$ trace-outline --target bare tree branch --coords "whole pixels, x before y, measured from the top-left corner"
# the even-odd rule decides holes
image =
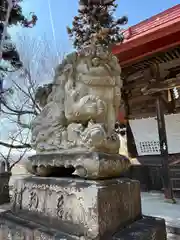
[[[1,157],[3,158],[6,163],[8,173],[9,172],[11,172],[12,168],[18,163],[20,162],[26,153],[28,149],[29,148],[25,148],[22,154],[21,153],[17,160],[13,162],[13,158],[11,157],[11,153],[13,149],[12,147],[9,147],[8,151],[6,155],[0,152]],[[21,131],[15,136],[13,136],[15,137],[11,139],[11,146],[15,146],[13,144],[15,140],[16,142],[16,136],[17,138],[19,134],[20,135],[22,131]],[[11,163],[12,161],[12,165]]]
[[[18,125],[25,129],[30,129],[31,127],[31,123],[23,123],[21,120],[21,115],[18,115],[17,121]]]
[[[10,172],[14,166],[22,160],[25,155],[27,151],[27,149],[25,149],[23,153],[23,154],[20,155],[18,159],[19,160],[17,160],[11,164],[10,168]]]
[[[15,145],[0,141],[0,145],[8,148],[17,149],[31,148],[31,145],[27,143],[25,143],[22,145],[16,145],[15,143]]]
[[[5,107],[10,111],[17,114],[18,116],[19,114],[22,115],[28,114],[37,115],[35,111],[23,110],[18,110],[11,108],[2,98],[1,102],[3,106],[4,104],[4,108]]]
[[[6,162],[7,167],[10,171],[26,154],[28,149],[31,150],[30,137],[31,120],[35,117],[41,112],[41,108],[37,102],[35,98],[37,90],[39,86],[49,82],[53,78],[54,72],[54,67],[58,64],[60,59],[57,58],[57,54],[52,52],[51,44],[45,39],[38,39],[20,35],[18,37],[17,48],[20,55],[21,60],[23,64],[22,68],[15,72],[10,72],[6,77],[10,88],[5,91],[1,92],[1,118],[5,118],[6,126],[8,121],[8,123],[12,130],[8,132],[3,133],[9,135],[3,138],[7,140],[3,140],[1,135],[0,147],[4,147],[8,149],[4,155],[0,150],[0,155]],[[21,152],[19,158],[12,163],[13,160],[11,156],[12,152],[17,150]],[[9,89],[13,89],[13,92],[9,91]]]
[[[28,93],[25,91],[13,80],[14,85],[23,93],[24,93],[25,97],[26,95],[30,101],[31,100],[34,105],[35,109],[34,108],[35,115],[38,115],[38,111],[37,113],[36,109],[37,108],[39,112],[41,111],[39,107],[34,98],[35,94],[34,95],[34,96],[30,93],[29,88],[28,86]],[[33,86],[30,86],[30,88],[33,88]]]

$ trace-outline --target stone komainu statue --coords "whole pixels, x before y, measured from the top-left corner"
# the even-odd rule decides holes
[[[44,88],[40,88],[36,95],[36,99],[43,108],[41,112],[34,120],[32,124],[32,146],[37,152],[58,151],[63,149],[76,148],[87,149],[91,151],[100,151],[108,153],[118,153],[120,145],[119,139],[117,135],[114,131],[114,127],[121,100],[121,93],[122,81],[120,77],[121,71],[117,58],[108,52],[101,51],[96,48],[90,55],[85,52],[80,54],[74,53],[67,56],[60,65],[56,68],[54,80],[52,84]]]
[[[31,173],[40,176],[59,176],[71,174],[77,175],[83,178],[94,179],[100,179],[118,176],[129,168],[131,162],[124,156],[119,155],[120,142],[119,137],[114,128],[121,102],[121,95],[122,81],[120,77],[121,71],[117,58],[107,50],[96,45],[83,48],[82,52],[69,54],[56,69],[53,82],[49,85],[39,88],[36,95],[36,100],[42,109],[41,113],[32,121],[32,147],[36,150],[36,154],[28,158],[26,169]]]

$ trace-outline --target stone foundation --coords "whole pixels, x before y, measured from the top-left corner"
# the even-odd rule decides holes
[[[165,222],[163,219],[152,217],[147,216],[143,216],[141,219],[126,227],[124,230],[120,231],[113,236],[113,240],[165,240],[167,239],[165,227]]]
[[[71,234],[64,233],[60,231],[61,229],[57,230],[50,227],[46,225],[40,225],[32,221],[28,221],[22,217],[21,218],[11,212],[5,212],[0,215],[0,239],[10,239],[17,240],[21,239],[26,240],[90,240],[85,236],[79,236]],[[165,222],[162,219],[144,216],[143,215],[142,219],[138,220],[123,230],[121,230],[114,234],[113,236],[107,235],[101,238],[95,238],[94,240],[100,239],[103,240],[166,240]]]
[[[86,180],[74,178],[53,178],[33,177],[19,178],[14,185],[14,196],[12,202],[12,207],[11,211],[1,213],[0,218],[0,239],[8,239],[7,236],[14,236],[13,240],[20,239],[29,240],[56,240],[60,239],[67,240],[127,240],[131,239],[158,240],[166,240],[165,220],[148,217],[143,217],[141,211],[140,186],[138,181],[120,178],[119,179],[103,180],[96,181],[92,180]]]

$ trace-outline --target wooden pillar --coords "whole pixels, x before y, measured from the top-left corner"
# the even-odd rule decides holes
[[[136,145],[134,139],[134,138],[129,122],[129,118],[130,110],[128,98],[128,93],[127,91],[123,91],[122,94],[122,99],[124,100],[125,106],[126,123],[126,131],[127,143],[127,147],[128,153],[131,158],[133,158],[137,157],[137,152]],[[126,82],[126,79],[124,79],[124,84],[128,84]]]
[[[161,98],[161,94],[160,93],[157,95],[156,102],[157,117],[158,129],[160,146],[160,150],[162,158],[162,176],[163,180],[164,192],[165,198],[173,201],[174,202],[173,192],[172,189],[170,175],[169,168],[168,155],[168,146],[167,141],[166,130],[164,114],[164,108],[163,103]]]

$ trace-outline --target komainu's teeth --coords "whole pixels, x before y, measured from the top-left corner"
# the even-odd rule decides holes
[[[83,167],[80,167],[76,168],[76,169],[73,173],[73,175],[77,175],[81,177],[86,177],[87,173],[87,170]]]

